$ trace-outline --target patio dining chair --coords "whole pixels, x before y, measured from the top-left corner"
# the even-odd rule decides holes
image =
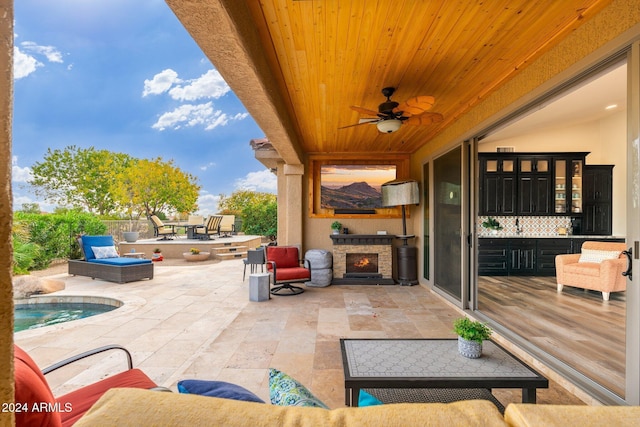
[[[40,370],[32,358],[20,346],[14,345],[14,363],[15,397],[16,405],[23,405],[29,411],[15,411],[16,426],[60,426],[65,427],[70,426],[77,422],[104,393],[110,389],[121,387],[162,390],[171,391],[158,386],[143,372],[139,369],[134,369],[130,352],[120,345],[108,345],[85,352],[64,360],[44,369]],[[58,397],[54,397],[45,375],[70,364],[110,350],[124,351],[127,361],[128,369],[89,385],[80,388]],[[46,409],[37,411],[31,409],[36,408],[42,408],[45,404],[47,408],[59,408],[59,410]]]
[[[161,221],[159,217],[155,215],[152,215],[149,217],[152,222],[154,227],[154,236],[162,238],[157,240],[165,240],[172,239],[177,235],[174,225],[166,225]]]
[[[208,217],[208,218],[204,227],[199,227],[194,230],[194,238],[209,240],[213,235],[220,235],[220,224],[222,219],[222,215],[212,215]]]
[[[243,273],[243,282],[246,276],[246,271],[247,265],[250,265],[250,273],[252,274],[256,272],[259,264],[262,273],[264,271],[265,257],[265,251],[263,247],[259,247],[261,248],[247,250],[247,257],[243,259],[244,266]]]

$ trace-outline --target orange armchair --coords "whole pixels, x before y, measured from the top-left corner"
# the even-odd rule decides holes
[[[293,246],[267,246],[266,251],[266,258],[268,271],[272,273],[274,287],[270,290],[271,294],[284,296],[289,295],[297,295],[303,293],[304,289],[298,286],[295,286],[290,283],[300,283],[309,281],[311,276],[309,261],[305,261],[303,266],[299,257],[298,247]],[[305,265],[309,265],[308,269]]]
[[[569,286],[602,292],[603,300],[608,301],[612,292],[625,291],[627,278],[621,274],[626,270],[627,260],[623,252],[626,248],[625,243],[613,242],[605,242],[585,241],[582,246],[580,254],[573,254],[557,255],[555,259],[556,267],[557,292],[561,293],[564,286]]]

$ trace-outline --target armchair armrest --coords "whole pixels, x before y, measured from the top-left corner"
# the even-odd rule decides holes
[[[90,350],[71,357],[54,364],[43,369],[42,370],[42,374],[45,375],[58,369],[66,366],[77,361],[78,361],[97,354],[112,350],[121,350],[126,354],[128,366],[128,370],[133,368],[132,357],[129,351],[125,348],[119,345],[112,344],[114,345],[108,345]]]

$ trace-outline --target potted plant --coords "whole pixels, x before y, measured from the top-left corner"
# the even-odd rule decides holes
[[[480,358],[482,351],[482,342],[490,338],[492,331],[487,325],[481,322],[472,320],[466,317],[455,319],[454,326],[454,331],[458,336],[458,352],[465,357],[472,358]]]
[[[163,256],[160,248],[155,248],[153,251],[152,257],[152,261],[161,261],[163,260]]]
[[[203,252],[198,248],[193,247],[195,248],[190,248],[189,252],[187,252],[183,253],[183,258],[184,256],[185,260],[190,262],[193,261],[203,261],[208,259],[210,254],[209,252]]]
[[[332,231],[333,229],[333,234],[339,234],[342,227],[342,224],[338,221],[334,221],[331,225]]]
[[[500,224],[496,219],[489,216],[482,224],[483,227],[488,229],[491,230],[493,234],[497,234],[497,230],[502,230],[503,228]]]

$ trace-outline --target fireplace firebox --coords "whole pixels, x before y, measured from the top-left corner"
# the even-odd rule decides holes
[[[346,253],[346,272],[344,277],[382,277],[378,273],[378,253]]]

